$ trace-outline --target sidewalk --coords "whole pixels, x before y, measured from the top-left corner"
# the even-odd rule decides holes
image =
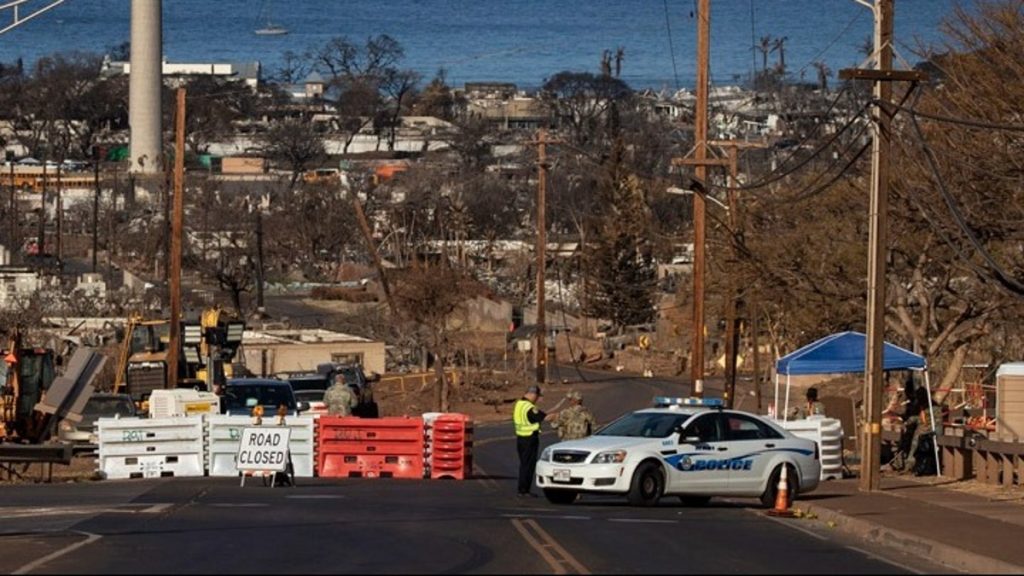
[[[882,479],[880,492],[871,493],[860,492],[857,478],[822,482],[817,490],[799,499],[794,505],[836,528],[872,541],[923,557],[957,570],[974,573],[1024,573],[1024,504],[968,493],[950,488],[954,481],[938,478],[887,477]]]

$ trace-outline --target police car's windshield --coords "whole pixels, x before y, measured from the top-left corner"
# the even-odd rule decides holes
[[[662,438],[670,436],[679,426],[689,418],[690,414],[679,414],[652,412],[635,412],[626,415],[614,421],[595,433],[595,435],[604,436],[643,437]]]

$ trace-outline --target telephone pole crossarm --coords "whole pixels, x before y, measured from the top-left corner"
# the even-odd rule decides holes
[[[930,78],[926,72],[906,70],[877,70],[853,68],[839,70],[839,78],[842,80],[865,80],[879,82],[889,81],[890,82],[925,82]]]
[[[695,158],[675,158],[671,160],[673,165],[678,166],[723,167],[730,167],[730,160],[726,158],[717,158],[703,159],[699,160]]]

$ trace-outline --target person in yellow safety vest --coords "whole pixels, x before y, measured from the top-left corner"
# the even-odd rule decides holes
[[[541,424],[547,415],[536,406],[536,402],[542,395],[540,387],[535,385],[529,387],[523,397],[516,402],[513,411],[513,422],[516,436],[519,461],[518,490],[518,496],[537,496],[530,491],[534,480],[539,448],[539,440]]]

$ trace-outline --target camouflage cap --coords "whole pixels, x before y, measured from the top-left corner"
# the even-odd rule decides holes
[[[570,391],[566,393],[566,398],[570,400],[582,400],[582,395],[580,392],[576,391]]]

